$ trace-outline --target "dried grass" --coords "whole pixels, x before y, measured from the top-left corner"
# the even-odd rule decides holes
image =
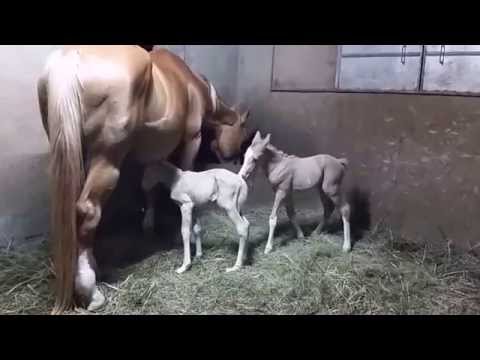
[[[263,254],[268,226],[268,208],[258,208],[245,214],[251,221],[250,264],[239,272],[227,274],[224,269],[234,263],[237,249],[236,236],[233,227],[223,215],[214,213],[204,218],[204,258],[194,261],[191,271],[179,276],[173,271],[181,263],[181,248],[156,253],[147,259],[130,267],[116,270],[116,280],[108,284],[102,283],[101,288],[109,300],[99,314],[476,314],[480,313],[480,268],[478,259],[468,254],[461,255],[406,242],[395,237],[391,230],[383,226],[377,226],[355,245],[352,254],[341,253],[341,234],[313,236],[304,241],[291,238],[293,233],[288,226],[276,236],[274,252],[267,256]],[[27,251],[3,250],[0,254],[0,314],[47,314],[53,305],[51,286],[53,276],[48,258],[47,245],[43,243],[38,249]],[[302,211],[299,218],[312,216],[308,211]],[[285,219],[285,213],[280,213],[281,219]],[[86,312],[78,310],[71,314]]]

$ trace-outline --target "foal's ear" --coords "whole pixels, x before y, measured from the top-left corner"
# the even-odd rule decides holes
[[[261,139],[261,135],[260,131],[257,130],[254,137],[252,141],[260,141]]]
[[[264,144],[267,145],[270,143],[271,136],[270,132],[264,139]]]

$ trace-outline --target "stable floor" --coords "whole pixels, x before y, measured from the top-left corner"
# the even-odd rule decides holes
[[[341,253],[342,233],[315,235],[303,240],[294,239],[292,230],[282,209],[273,253],[263,255],[268,229],[269,207],[255,206],[244,213],[251,222],[249,261],[246,267],[236,273],[226,273],[225,269],[234,263],[237,250],[237,236],[228,218],[219,212],[208,213],[201,218],[204,229],[204,257],[194,260],[190,271],[179,276],[174,270],[182,264],[182,245],[158,239],[148,239],[138,235],[122,234],[126,236],[139,236],[127,247],[111,248],[111,259],[123,257],[142,246],[148,250],[136,252],[120,265],[104,261],[101,288],[108,300],[98,314],[476,314],[480,313],[480,265],[478,259],[469,254],[457,255],[446,249],[434,249],[397,238],[389,229],[379,224],[363,235],[350,254]],[[0,252],[0,314],[47,314],[53,305],[51,287],[53,276],[47,254],[47,246],[44,242],[35,251],[4,249]],[[315,225],[318,212],[307,208],[297,211],[307,236]],[[88,312],[76,309],[72,314],[85,314]]]

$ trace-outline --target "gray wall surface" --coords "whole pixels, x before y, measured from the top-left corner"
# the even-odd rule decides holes
[[[226,102],[230,104],[237,98],[238,64],[238,45],[156,45],[155,48],[160,47],[167,48],[179,56],[196,72],[205,75],[216,87],[219,94],[224,98]]]
[[[477,220],[480,216],[480,142],[480,98],[470,97],[341,93],[310,93],[270,92],[273,46],[244,45],[239,48],[238,98],[252,107],[252,122],[265,132],[272,132],[272,142],[285,151],[301,156],[319,153],[328,153],[339,157],[346,156],[350,159],[348,187],[357,186],[370,194],[372,223],[385,220],[407,238],[414,240],[426,240],[446,245],[446,241],[450,241],[465,249],[469,249],[479,244],[480,224]],[[272,192],[256,189],[254,194],[269,193],[265,201],[273,202]],[[297,61],[292,59],[290,66],[298,72]]]
[[[0,245],[10,241],[38,235],[46,231],[48,227],[48,200],[46,172],[48,144],[42,125],[37,103],[36,82],[47,56],[56,46],[50,45],[36,46],[24,45],[26,46],[2,45],[0,49],[0,81],[2,88],[0,95],[0,106],[2,117],[0,126]]]

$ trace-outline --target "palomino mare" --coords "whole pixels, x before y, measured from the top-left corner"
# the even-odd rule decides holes
[[[339,209],[342,217],[344,233],[343,251],[347,252],[351,250],[350,217],[350,204],[346,202],[342,184],[348,163],[348,159],[338,159],[326,154],[322,154],[306,157],[299,157],[287,154],[270,144],[270,133],[262,140],[260,132],[257,132],[251,144],[245,152],[244,161],[238,175],[248,179],[255,171],[259,163],[275,193],[275,198],[269,221],[269,234],[264,254],[270,253],[273,247],[273,238],[276,225],[278,209],[283,202],[290,221],[295,229],[298,238],[304,238],[304,235],[296,219],[292,193],[294,191],[307,190],[316,187],[323,205],[323,218],[314,231],[320,233],[334,210]]]
[[[213,85],[192,72],[180,58],[164,49],[149,53],[138,46],[84,46],[67,46],[51,54],[38,81],[38,96],[42,121],[50,143],[51,213],[51,235],[55,244],[54,259],[56,275],[56,300],[53,313],[60,313],[71,307],[76,300],[93,311],[101,306],[106,299],[96,286],[96,265],[92,250],[103,207],[118,182],[120,166],[128,153],[146,167],[175,154],[181,169],[191,169],[200,146],[202,124],[208,124],[214,128],[227,127],[227,131],[216,130],[216,149],[224,160],[239,155],[241,141],[233,142],[224,141],[223,136],[243,138],[246,114],[242,115],[229,107],[219,98]]]

